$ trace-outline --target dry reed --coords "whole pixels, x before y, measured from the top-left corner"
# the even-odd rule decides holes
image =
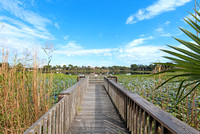
[[[51,107],[52,101],[50,96],[52,91],[52,75],[41,74],[42,72],[39,68],[39,63],[37,57],[37,55],[34,50],[31,60],[26,58],[28,57],[26,55],[24,59],[18,60],[14,59],[13,64],[10,68],[8,62],[9,56],[9,52],[3,49],[1,55],[2,59],[0,69],[0,133],[4,134],[17,133],[21,133],[25,131],[29,127]],[[31,66],[29,70],[26,67]]]

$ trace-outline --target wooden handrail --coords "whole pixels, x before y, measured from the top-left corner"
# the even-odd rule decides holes
[[[78,76],[77,78],[77,82],[81,79],[86,77],[84,76]]]
[[[107,78],[109,78],[113,79],[114,78],[117,83],[118,81],[118,77],[116,76],[107,76]]]
[[[159,108],[146,100],[135,93],[134,93],[123,87],[118,83],[115,82],[106,77],[104,77],[104,83],[106,90],[119,112],[122,118],[125,122],[127,126],[127,127],[131,133],[152,133],[156,134],[158,133],[165,134],[169,133],[178,134],[200,134],[200,132],[197,130],[191,127],[185,123],[174,117],[167,112]]]
[[[80,104],[83,97],[83,93],[87,90],[89,83],[89,79],[87,76],[85,79],[81,79],[81,80],[71,87],[62,92],[58,97],[59,97],[59,102],[55,105],[28,129],[23,133],[25,134],[48,134],[63,134],[67,132],[78,110]]]

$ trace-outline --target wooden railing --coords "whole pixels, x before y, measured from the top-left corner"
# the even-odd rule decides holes
[[[193,128],[176,118],[144,99],[135,93],[132,92],[123,87],[119,84],[112,80],[106,77],[104,77],[104,84],[107,91],[112,100],[120,114],[122,118],[125,122],[130,132],[134,134],[142,134],[140,133],[149,134],[153,133],[155,134],[159,133],[164,134],[172,133],[183,134],[200,134],[200,132],[197,130]]]
[[[60,101],[44,115],[28,129],[23,133],[25,134],[62,134],[66,133],[76,114],[78,110],[80,104],[83,97],[83,93],[87,90],[89,83],[89,78],[87,77],[84,79],[80,79],[76,84],[71,87],[67,89],[59,95],[59,99]]]
[[[108,80],[115,80],[113,81],[118,82],[118,77],[116,76],[108,76],[106,77],[110,79]]]
[[[97,76],[93,75],[90,75],[89,78],[89,80],[104,80],[104,76],[102,75],[95,75]]]

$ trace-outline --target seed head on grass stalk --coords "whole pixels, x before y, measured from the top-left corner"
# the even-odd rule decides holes
[[[190,14],[196,21],[196,22],[193,20],[189,18],[183,19],[196,31],[197,35],[194,34],[183,28],[179,29],[184,33],[190,38],[191,38],[194,43],[187,41],[182,40],[174,37],[173,38],[183,45],[189,49],[189,50],[184,49],[182,48],[176,47],[169,45],[168,46],[174,50],[176,50],[176,52],[168,50],[161,50],[164,52],[171,55],[171,57],[169,56],[163,56],[167,59],[171,60],[173,62],[171,63],[154,63],[157,64],[173,67],[166,70],[156,74],[158,74],[170,72],[177,72],[173,74],[172,75],[172,76],[159,85],[156,89],[157,89],[172,80],[180,79],[179,80],[175,82],[180,82],[179,86],[177,90],[175,101],[177,101],[176,104],[177,105],[182,101],[189,95],[196,90],[199,90],[200,82],[200,39],[197,34],[200,33],[200,25],[198,24],[200,21],[200,12],[195,9],[194,10],[196,15],[195,15],[191,13]],[[197,3],[198,7],[200,6]],[[186,88],[190,88],[189,90]]]

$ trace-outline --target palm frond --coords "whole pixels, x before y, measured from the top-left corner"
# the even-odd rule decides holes
[[[200,33],[200,25],[197,23],[200,22],[199,16],[200,18],[200,12],[195,9],[194,10],[196,14],[195,15],[189,12],[189,13],[196,21],[196,22],[193,20],[189,18],[184,19],[189,25],[192,28],[197,32],[197,35],[194,34],[187,30],[183,28],[180,28],[181,31],[190,38],[194,42],[190,42],[186,41],[173,37],[176,40],[187,48],[187,49],[176,47],[171,45],[167,45],[168,47],[172,49],[173,50],[169,50],[161,49],[161,51],[162,51],[170,55],[171,56],[162,56],[165,58],[171,61],[173,63],[154,63],[165,66],[169,66],[171,67],[167,69],[157,73],[155,74],[159,74],[171,72],[180,72],[179,74],[175,73],[169,78],[156,87],[155,89],[157,89],[163,86],[163,85],[176,79],[174,82],[178,82],[179,83],[179,87],[177,89],[177,93],[175,99],[177,101],[176,105],[186,98],[189,95],[194,91],[197,90],[200,85],[200,38],[198,37],[198,33]],[[179,79],[177,80],[177,78],[181,78]],[[192,88],[190,89],[187,88]]]

